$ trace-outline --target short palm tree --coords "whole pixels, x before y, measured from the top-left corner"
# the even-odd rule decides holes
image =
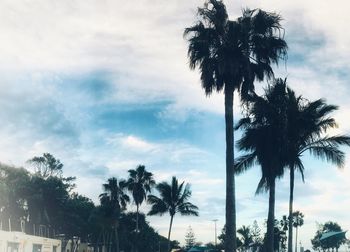
[[[171,184],[164,182],[157,184],[156,188],[160,195],[160,197],[153,195],[148,195],[148,202],[152,205],[151,209],[147,215],[162,215],[168,212],[170,216],[170,223],[168,235],[168,252],[170,251],[171,247],[171,243],[170,239],[172,226],[174,217],[176,213],[187,216],[189,215],[198,216],[198,207],[194,205],[188,201],[191,196],[191,192],[189,184],[179,183],[176,177],[172,177]]]
[[[286,128],[287,124],[286,111],[287,100],[286,85],[285,81],[281,79],[276,79],[274,84],[266,89],[264,97],[256,97],[249,108],[248,117],[241,119],[236,127],[244,129],[242,138],[237,143],[238,149],[249,153],[238,158],[235,163],[235,169],[238,174],[257,164],[261,165],[262,176],[257,189],[257,193],[264,191],[269,191],[269,205],[267,225],[267,240],[266,245],[267,251],[274,251],[274,230],[275,192],[275,187],[276,179],[283,175],[285,165],[284,162],[285,158]]]
[[[118,252],[120,251],[119,244],[119,237],[118,233],[119,219],[121,212],[126,209],[126,205],[130,200],[126,193],[127,185],[125,180],[118,180],[114,177],[108,179],[107,183],[103,184],[104,193],[100,194],[99,198],[102,205],[105,211],[106,216],[109,217],[114,226],[115,237],[116,245],[116,251]]]
[[[136,169],[132,169],[128,171],[129,175],[127,182],[128,189],[132,194],[133,199],[137,209],[136,220],[136,230],[138,233],[139,229],[139,208],[145,199],[146,201],[147,194],[151,192],[152,187],[156,186],[155,185],[155,181],[153,178],[153,173],[149,172],[146,170],[144,165],[139,165]]]
[[[243,250],[244,251],[248,251],[250,246],[252,245],[253,241],[253,237],[250,229],[248,225],[248,227],[243,225],[242,227],[237,230],[237,232],[241,237],[242,244],[241,246]]]
[[[326,135],[327,131],[338,126],[335,121],[330,115],[339,107],[332,105],[327,105],[323,99],[319,99],[312,102],[305,101],[301,96],[297,97],[296,96],[293,91],[289,90],[288,95],[289,104],[288,107],[288,158],[287,162],[290,172],[290,186],[289,209],[289,222],[288,245],[288,252],[292,252],[292,244],[293,234],[292,230],[293,224],[293,211],[294,189],[294,184],[295,170],[299,171],[304,179],[304,167],[301,157],[307,152],[308,152],[315,157],[332,163],[340,168],[344,166],[345,156],[344,152],[339,149],[340,146],[345,145],[350,146],[350,137],[345,135],[330,136]]]
[[[189,41],[188,53],[190,69],[199,68],[201,76],[201,83],[206,95],[211,95],[213,91],[219,92],[223,90],[225,97],[226,148],[226,235],[225,252],[236,251],[236,219],[235,196],[235,180],[233,168],[234,159],[233,108],[234,90],[238,91],[243,99],[248,99],[254,92],[254,80],[262,81],[265,77],[269,78],[273,76],[272,64],[276,63],[286,55],[287,46],[281,35],[281,17],[274,13],[270,13],[257,9],[251,10],[245,9],[242,16],[234,21],[229,20],[225,5],[221,0],[208,0],[202,8],[198,8],[198,20],[196,24],[185,29],[184,35]]]

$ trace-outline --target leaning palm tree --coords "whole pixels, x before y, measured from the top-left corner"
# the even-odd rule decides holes
[[[339,107],[332,105],[328,105],[323,99],[319,99],[312,102],[305,101],[301,96],[297,97],[296,96],[293,91],[289,90],[288,105],[288,157],[287,164],[290,171],[290,186],[289,209],[289,222],[288,245],[288,252],[292,252],[292,244],[293,234],[292,230],[293,224],[293,211],[294,189],[294,183],[295,171],[299,171],[304,181],[304,167],[301,157],[307,152],[315,157],[332,163],[341,169],[344,166],[345,156],[344,152],[339,149],[340,146],[345,145],[350,146],[350,140],[349,136],[343,135],[330,136],[326,135],[329,130],[337,127],[335,120],[330,115]]]
[[[138,233],[139,229],[139,208],[145,199],[146,201],[147,193],[151,192],[152,187],[156,186],[155,185],[155,181],[153,178],[153,174],[150,172],[146,171],[145,166],[143,165],[138,165],[136,169],[132,169],[128,171],[129,175],[129,177],[127,181],[128,190],[132,193],[133,200],[136,205],[137,212],[136,217],[136,230]]]
[[[235,169],[238,174],[257,164],[261,165],[262,176],[257,188],[257,193],[265,191],[269,191],[269,204],[267,226],[267,236],[266,247],[269,252],[274,250],[274,230],[275,194],[275,189],[276,179],[283,175],[285,165],[284,162],[286,153],[285,146],[286,141],[287,111],[286,106],[287,102],[286,85],[285,81],[278,79],[273,84],[266,89],[264,97],[256,97],[249,108],[247,117],[240,120],[236,128],[240,128],[244,129],[242,138],[237,143],[239,149],[248,153],[238,158],[235,163]]]
[[[234,91],[238,91],[244,100],[249,100],[254,91],[254,80],[262,81],[265,77],[269,78],[273,77],[272,64],[277,64],[280,59],[286,56],[287,46],[281,35],[282,28],[280,24],[281,17],[274,13],[270,13],[257,9],[251,10],[245,9],[242,16],[234,21],[229,20],[225,5],[221,0],[208,0],[202,8],[198,8],[198,20],[196,24],[184,30],[184,35],[189,41],[188,53],[190,69],[199,68],[201,76],[201,83],[206,95],[211,95],[213,91],[224,92],[225,102],[226,146],[226,238],[225,252],[236,251],[236,218],[235,195],[235,180],[233,168],[234,159],[233,108]]]
[[[106,217],[110,218],[111,222],[113,223],[115,235],[116,247],[116,251],[118,252],[120,251],[119,244],[119,234],[118,236],[119,219],[121,211],[125,210],[127,204],[130,200],[126,192],[127,186],[125,180],[118,180],[114,177],[108,179],[107,183],[103,184],[104,193],[100,194],[99,199],[100,197],[100,202],[103,207]]]
[[[171,247],[171,243],[170,239],[172,226],[174,217],[176,213],[187,216],[190,215],[198,216],[198,207],[194,205],[188,201],[191,196],[191,192],[189,184],[179,183],[176,177],[172,177],[171,184],[164,182],[157,184],[156,188],[160,195],[159,197],[152,195],[148,195],[148,202],[152,205],[151,209],[147,215],[162,215],[168,212],[170,216],[170,223],[168,235],[168,252],[170,251]]]

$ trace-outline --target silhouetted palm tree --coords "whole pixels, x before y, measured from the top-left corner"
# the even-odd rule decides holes
[[[129,175],[128,182],[127,180],[128,189],[132,194],[133,199],[136,205],[137,211],[136,218],[136,230],[138,233],[139,229],[139,208],[145,199],[146,201],[147,193],[151,192],[152,187],[156,186],[155,185],[155,181],[153,178],[153,174],[150,172],[146,171],[145,167],[144,165],[140,165],[134,170],[132,169],[128,171]]]
[[[285,80],[278,79],[275,84],[281,86],[281,90],[285,90],[284,102],[278,103],[281,105],[273,105],[281,111],[283,111],[282,116],[277,123],[283,123],[282,131],[276,131],[274,138],[278,136],[277,132],[281,132],[280,139],[284,139],[280,149],[276,150],[280,159],[280,164],[290,169],[290,189],[289,216],[292,216],[293,204],[294,176],[295,169],[299,170],[303,176],[304,167],[301,158],[306,151],[318,158],[329,161],[341,168],[344,164],[344,153],[338,148],[342,145],[350,145],[350,137],[344,135],[332,136],[330,137],[324,134],[331,128],[336,127],[335,120],[328,115],[338,108],[332,105],[328,105],[321,99],[311,102],[309,102],[300,96],[296,97],[295,93],[286,86]],[[252,148],[247,150],[253,152],[238,159],[236,166],[239,171],[244,170],[253,165],[257,160],[257,155]],[[262,115],[272,115],[268,108],[260,105],[258,107],[259,102],[255,102],[250,112],[261,121],[268,119]],[[251,118],[245,118],[240,121],[238,127],[254,128],[257,125],[249,125]],[[289,217],[289,232],[288,249],[291,250],[292,238],[292,218]],[[256,139],[252,138],[244,141],[261,141],[261,139]],[[252,143],[246,142],[239,142],[247,146]],[[270,146],[271,150],[273,150],[273,146]],[[268,138],[264,140],[270,141]]]
[[[126,209],[126,205],[130,200],[126,193],[127,185],[125,180],[118,180],[114,177],[108,179],[107,183],[103,184],[104,193],[100,194],[100,202],[104,209],[105,213],[111,220],[114,226],[115,237],[116,243],[116,251],[118,252],[120,251],[119,244],[119,237],[118,233],[119,219],[121,211]]]
[[[342,145],[350,145],[350,138],[345,135],[329,136],[325,135],[328,130],[337,127],[335,120],[329,115],[339,107],[332,105],[327,105],[322,98],[312,102],[305,101],[301,96],[297,97],[296,96],[293,91],[289,90],[288,95],[288,153],[288,159],[287,164],[290,170],[290,187],[289,210],[289,224],[288,247],[288,252],[292,252],[292,247],[293,231],[292,233],[293,220],[292,216],[293,212],[294,186],[294,176],[295,170],[299,171],[304,179],[303,171],[305,170],[301,158],[307,151],[315,157],[332,163],[341,168],[344,164],[345,154],[338,148]]]
[[[274,84],[266,89],[264,97],[256,97],[248,111],[249,116],[240,120],[236,128],[243,128],[244,132],[242,137],[237,144],[239,149],[249,153],[238,158],[235,163],[235,167],[237,174],[257,164],[261,165],[262,176],[257,189],[257,193],[261,192],[264,190],[269,191],[269,205],[267,225],[267,244],[266,242],[267,251],[274,251],[274,230],[275,192],[275,183],[276,179],[282,176],[284,171],[286,150],[285,150],[287,123],[287,100],[286,83],[281,79],[276,79]]]
[[[242,246],[243,251],[247,251],[249,248],[251,244],[252,246],[253,241],[253,237],[251,233],[251,229],[248,227],[243,225],[242,227],[237,230],[237,233],[241,235],[241,239],[242,243],[241,248]]]
[[[234,90],[238,91],[243,99],[249,99],[254,90],[254,79],[261,81],[266,77],[270,78],[274,75],[270,64],[276,63],[286,55],[287,46],[281,35],[280,16],[274,13],[270,13],[257,9],[251,10],[245,9],[242,16],[234,21],[229,20],[225,5],[220,0],[208,0],[202,8],[198,8],[198,22],[193,26],[185,29],[184,35],[188,38],[189,44],[188,53],[190,69],[199,68],[201,75],[201,82],[206,94],[211,95],[213,91],[219,92],[223,90],[225,95],[226,150],[226,238],[225,252],[231,252],[236,250],[236,220],[235,197],[235,180],[233,168],[234,159],[233,108]]]
[[[149,211],[148,215],[162,215],[168,212],[170,216],[170,223],[168,235],[168,252],[170,251],[170,245],[171,243],[170,238],[173,221],[173,219],[176,213],[183,215],[191,215],[198,216],[198,207],[194,205],[188,201],[191,196],[191,192],[189,184],[184,185],[183,181],[180,185],[176,177],[172,177],[171,184],[164,182],[157,184],[156,188],[160,195],[159,197],[152,195],[148,195],[148,201],[152,206],[151,210]]]

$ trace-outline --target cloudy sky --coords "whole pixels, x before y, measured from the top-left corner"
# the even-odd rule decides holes
[[[186,55],[186,41],[182,38],[183,29],[195,22],[196,7],[203,5],[203,0],[151,0],[126,1],[110,0],[1,0],[0,5],[0,123],[0,162],[19,166],[26,166],[25,160],[48,151],[64,162],[64,174],[77,176],[77,191],[97,201],[97,196],[101,191],[101,184],[110,176],[126,177],[127,170],[143,164],[154,173],[158,181],[169,180],[173,174],[192,185],[194,203],[200,207],[200,218],[175,217],[173,238],[183,241],[186,228],[191,225],[199,241],[214,241],[214,228],[213,219],[218,219],[219,230],[224,225],[224,158],[225,148],[224,141],[223,94],[215,94],[207,99],[201,89],[198,72],[190,72]],[[298,93],[309,99],[326,98],[328,102],[339,105],[341,109],[334,115],[341,126],[335,133],[350,133],[349,69],[350,63],[349,2],[345,0],[324,1],[314,0],[277,1],[277,0],[225,1],[231,18],[236,18],[244,7],[259,8],[280,13],[284,17],[285,36],[290,48],[288,61],[275,70],[278,77],[288,77],[289,85]],[[295,208],[305,213],[305,224],[300,230],[301,243],[310,249],[310,238],[315,234],[316,224],[330,220],[336,221],[345,229],[350,229],[350,182],[350,157],[343,170],[304,156],[306,181],[302,183],[298,175],[296,185]],[[257,167],[237,179],[238,226],[252,224],[256,219],[262,228],[267,215],[267,195],[253,195],[260,175]],[[288,179],[283,179],[277,183],[277,218],[287,213],[288,189]],[[151,223],[161,234],[166,235],[169,219],[165,216],[149,218]],[[239,117],[239,106],[234,109]],[[266,83],[257,83],[259,88]]]

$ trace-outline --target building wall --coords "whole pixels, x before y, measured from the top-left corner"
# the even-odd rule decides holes
[[[0,252],[61,252],[61,241],[59,240],[42,237],[36,236],[27,235],[23,233],[19,232],[9,232],[0,230]],[[34,244],[34,250],[32,249]],[[56,248],[56,251],[53,249]]]

